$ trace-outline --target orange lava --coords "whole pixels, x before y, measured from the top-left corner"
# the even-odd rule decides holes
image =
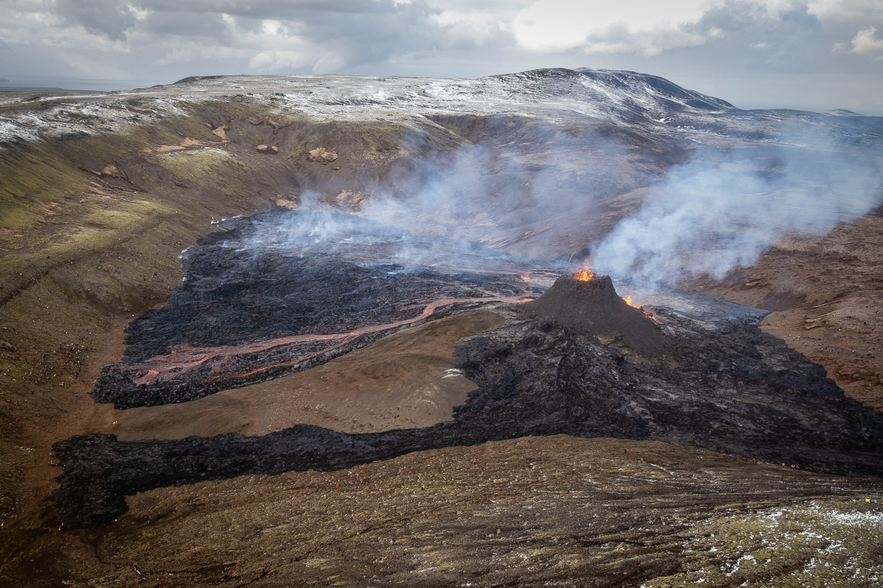
[[[642,305],[635,305],[632,299],[631,295],[628,296],[623,298],[627,305],[640,310],[642,309]],[[646,311],[645,314],[647,314]]]
[[[656,317],[644,310],[641,305],[634,305],[631,295],[630,295],[623,298],[627,305],[642,311],[645,316],[646,316],[655,322],[661,325],[661,323]]]
[[[587,262],[581,271],[577,272],[573,277],[580,281],[587,281],[595,277],[595,275],[590,269]]]
[[[424,306],[421,314],[412,318],[385,324],[362,327],[349,332],[319,335],[296,335],[235,346],[225,346],[197,348],[187,344],[173,346],[167,355],[153,357],[140,364],[128,365],[122,369],[138,374],[134,381],[136,385],[149,385],[194,369],[205,363],[211,365],[207,379],[214,382],[240,378],[275,367],[290,367],[309,360],[332,350],[361,335],[397,328],[417,322],[431,316],[439,307],[460,303],[489,302],[525,302],[532,298],[498,297],[483,298],[443,299],[434,301]],[[261,352],[293,344],[315,341],[328,341],[328,346],[312,353],[301,355],[289,361],[262,366],[245,373],[233,373],[224,365],[239,355]]]
[[[646,311],[642,311],[645,316],[649,318],[653,321],[658,324],[662,324],[661,321],[651,314]],[[636,307],[640,309],[642,307]]]

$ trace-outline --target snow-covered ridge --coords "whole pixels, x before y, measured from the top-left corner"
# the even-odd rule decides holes
[[[510,115],[544,118],[556,124],[574,117],[646,130],[695,142],[730,136],[759,138],[788,119],[813,120],[829,125],[869,127],[876,136],[882,135],[879,119],[833,114],[825,115],[793,111],[742,111],[726,101],[683,88],[664,78],[636,72],[582,69],[543,69],[474,79],[449,79],[337,76],[225,76],[191,77],[169,85],[105,94],[75,96],[51,93],[35,98],[33,94],[10,96],[0,106],[0,142],[27,141],[82,133],[122,132],[132,125],[147,123],[154,118],[181,114],[184,105],[216,100],[238,100],[266,104],[281,112],[290,112],[320,120],[383,120],[406,123],[417,118],[446,114],[485,116]]]

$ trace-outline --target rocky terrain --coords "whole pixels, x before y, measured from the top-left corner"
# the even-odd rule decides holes
[[[293,470],[333,471],[418,451],[537,435],[566,434],[581,437],[622,437],[635,440],[653,439],[697,446],[814,471],[879,477],[883,472],[883,416],[849,399],[815,366],[774,338],[757,332],[756,320],[727,322],[716,330],[697,329],[688,322],[665,316],[665,329],[617,296],[608,276],[582,281],[563,276],[541,298],[514,308],[535,318],[519,317],[457,349],[458,369],[479,386],[462,406],[455,407],[453,420],[430,427],[351,435],[303,424],[264,436],[245,437],[235,434],[207,438],[189,437],[180,441],[118,442],[114,435],[77,436],[52,446],[65,469],[56,496],[61,504],[60,517],[63,524],[77,529],[109,523],[127,510],[124,496],[164,486],[252,474],[276,474]]]
[[[181,256],[186,279],[170,299],[170,305],[140,316],[128,326],[126,362],[106,367],[92,397],[121,409],[189,401],[226,388],[236,387],[303,370],[366,345],[396,330],[450,313],[453,308],[471,307],[491,301],[518,301],[531,293],[529,282],[522,281],[518,272],[526,263],[474,244],[414,239],[405,232],[357,217],[295,211],[272,213],[222,224],[231,230],[213,234]],[[263,223],[285,230],[285,242],[265,241]],[[426,260],[446,259],[449,270],[433,266],[414,266],[414,259]]]
[[[11,93],[0,96],[0,265],[0,367],[2,371],[0,542],[2,582],[12,585],[290,585],[295,584],[518,585],[876,584],[883,566],[879,536],[880,463],[879,238],[879,187],[844,203],[823,163],[830,152],[859,163],[849,173],[872,171],[882,143],[880,119],[789,111],[747,111],[652,76],[627,72],[542,70],[475,80],[244,77],[190,78],[170,86],[99,95]],[[807,208],[781,185],[795,154],[815,167],[801,193],[833,193],[823,222],[789,223],[753,264],[733,266],[725,275],[670,274],[649,287],[623,275],[582,283],[567,279],[627,217],[641,218],[666,182],[704,157],[719,167],[750,165],[775,188],[770,197],[793,211]],[[707,251],[731,248],[722,232]],[[630,294],[642,312],[619,298]]]

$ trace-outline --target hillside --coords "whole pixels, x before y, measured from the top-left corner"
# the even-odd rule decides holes
[[[711,427],[691,436],[676,428],[656,440],[633,433],[659,399],[642,399],[641,409],[604,408],[623,422],[597,438],[565,436],[478,439],[337,469],[239,477],[128,493],[128,512],[112,523],[87,530],[59,528],[56,442],[91,433],[116,434],[120,443],[235,433],[258,436],[303,422],[352,435],[435,426],[450,420],[479,386],[496,402],[503,393],[487,384],[510,360],[462,340],[496,342],[551,361],[570,345],[540,324],[530,339],[513,330],[514,311],[480,304],[361,338],[304,370],[216,390],[190,402],[117,410],[90,397],[105,366],[162,355],[166,343],[216,346],[256,343],[259,329],[186,310],[206,292],[265,303],[266,338],[285,336],[287,288],[267,288],[268,296],[245,297],[196,261],[217,259],[196,246],[216,246],[246,264],[245,250],[305,250],[294,237],[312,233],[256,219],[220,222],[238,215],[281,214],[290,209],[342,213],[386,226],[384,236],[350,244],[346,258],[357,266],[375,242],[396,244],[370,254],[378,264],[427,267],[452,299],[537,297],[598,252],[623,219],[642,217],[661,186],[690,187],[669,179],[701,162],[703,170],[750,167],[774,205],[749,213],[777,220],[750,244],[757,263],[746,256],[725,271],[671,272],[646,285],[620,272],[617,290],[642,305],[694,313],[689,329],[706,329],[697,293],[769,311],[758,330],[781,339],[774,361],[819,364],[848,397],[883,412],[880,257],[883,223],[879,177],[883,119],[790,111],[747,111],[647,74],[590,70],[541,70],[472,80],[321,77],[198,77],[159,87],[97,95],[10,93],[0,95],[0,474],[0,568],[3,585],[283,585],[330,582],[439,585],[458,583],[498,584],[659,585],[698,582],[778,585],[785,581],[868,586],[882,570],[874,530],[883,515],[864,499],[883,493],[879,479],[832,476],[782,466],[782,447],[742,456]],[[354,324],[316,319],[312,333],[329,333],[419,317],[416,309],[401,317],[394,292],[409,292],[408,305],[428,305],[437,285],[401,274],[393,291],[370,287],[380,273],[341,276],[341,296],[362,287]],[[731,235],[720,231],[716,239],[691,243],[694,252],[733,250]],[[143,338],[164,328],[173,333],[182,317],[200,319],[180,340]],[[593,343],[615,363],[626,346],[603,334]],[[470,372],[453,347],[466,344],[487,358]],[[341,255],[333,236],[309,242],[317,255]],[[282,270],[318,278],[332,270],[317,263]],[[232,242],[239,223],[255,223],[254,241]],[[250,370],[277,361],[237,354]],[[789,193],[792,161],[805,182]],[[573,364],[591,372],[590,355],[578,351]],[[198,334],[225,333],[226,339],[197,341]],[[519,374],[518,386],[535,386],[532,375]],[[725,218],[735,201],[711,210]],[[651,373],[654,360],[628,368]],[[126,390],[114,379],[109,395]],[[261,283],[257,272],[242,283]]]

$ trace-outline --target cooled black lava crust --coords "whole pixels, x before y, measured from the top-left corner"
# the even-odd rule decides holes
[[[276,474],[293,470],[333,470],[422,450],[533,435],[567,434],[576,436],[651,439],[696,446],[823,472],[883,477],[883,417],[850,399],[825,375],[825,371],[775,338],[761,332],[754,321],[732,323],[721,330],[705,331],[685,319],[662,317],[674,327],[670,339],[677,362],[633,361],[615,348],[524,310],[519,318],[457,349],[459,367],[480,386],[456,412],[453,421],[431,427],[370,434],[346,434],[305,424],[267,435],[253,437],[231,434],[208,438],[121,442],[112,435],[77,436],[53,445],[64,468],[55,496],[61,504],[59,516],[67,527],[89,527],[104,524],[126,511],[125,496],[164,486],[253,474]]]
[[[228,388],[239,387],[303,370],[368,344],[394,329],[358,336],[341,344],[316,342],[289,344],[224,356],[225,370],[247,377],[219,377],[210,360],[193,369],[165,373],[157,382],[143,383],[138,379],[150,369],[137,364],[167,354],[173,346],[187,345],[205,349],[208,357],[216,353],[212,348],[229,347],[299,335],[344,334],[363,327],[388,324],[419,317],[428,303],[442,299],[459,300],[522,296],[528,292],[517,272],[488,271],[504,261],[515,267],[513,260],[478,245],[441,239],[427,241],[367,219],[345,215],[304,211],[277,211],[226,222],[227,231],[212,234],[181,255],[184,280],[164,307],[146,312],[128,324],[124,362],[105,366],[92,394],[96,401],[110,403],[119,409],[190,401]],[[472,306],[465,303],[433,313],[432,319]],[[321,356],[305,361],[298,360],[316,353]],[[458,265],[473,269],[452,269]]]
[[[186,257],[184,265],[186,280],[171,297],[169,305],[146,313],[131,322],[127,329],[126,363],[135,363],[166,352],[168,347],[184,343],[200,347],[235,345],[299,334],[343,333],[363,326],[387,323],[418,316],[424,305],[438,298],[467,298],[490,297],[489,290],[500,295],[515,296],[522,290],[501,277],[464,273],[454,277],[430,270],[410,271],[398,265],[361,266],[328,254],[317,254],[304,258],[289,252],[271,255],[266,251],[241,251],[217,245],[202,245]]]
[[[562,277],[537,301],[501,309],[509,318],[502,327],[473,338],[456,350],[459,368],[479,386],[455,412],[453,420],[430,427],[369,434],[346,434],[305,424],[263,436],[222,435],[210,438],[121,442],[112,435],[79,435],[53,445],[64,470],[56,493],[62,522],[71,528],[103,525],[126,511],[125,496],[159,487],[248,474],[276,474],[291,470],[338,469],[415,451],[534,435],[603,436],[684,444],[831,473],[883,477],[883,416],[846,397],[820,367],[758,328],[760,314],[748,312],[714,323],[659,310],[661,325],[620,300],[609,277],[585,283]],[[135,384],[139,371],[127,372],[125,367],[166,352],[169,345],[234,346],[293,334],[335,332],[402,319],[435,298],[490,298],[523,294],[526,287],[512,271],[518,263],[472,245],[439,240],[427,243],[362,219],[308,213],[242,218],[182,256],[187,279],[165,308],[145,314],[130,326],[127,361],[105,369],[95,397],[125,406],[187,400],[213,391],[209,371],[193,370],[153,387]],[[297,347],[223,357],[242,369],[285,359],[272,355],[311,352]],[[422,259],[423,269],[405,268],[404,259]],[[355,347],[384,334],[378,332],[347,344]],[[330,352],[300,365],[299,369],[330,359]],[[467,265],[471,271],[450,270]]]

